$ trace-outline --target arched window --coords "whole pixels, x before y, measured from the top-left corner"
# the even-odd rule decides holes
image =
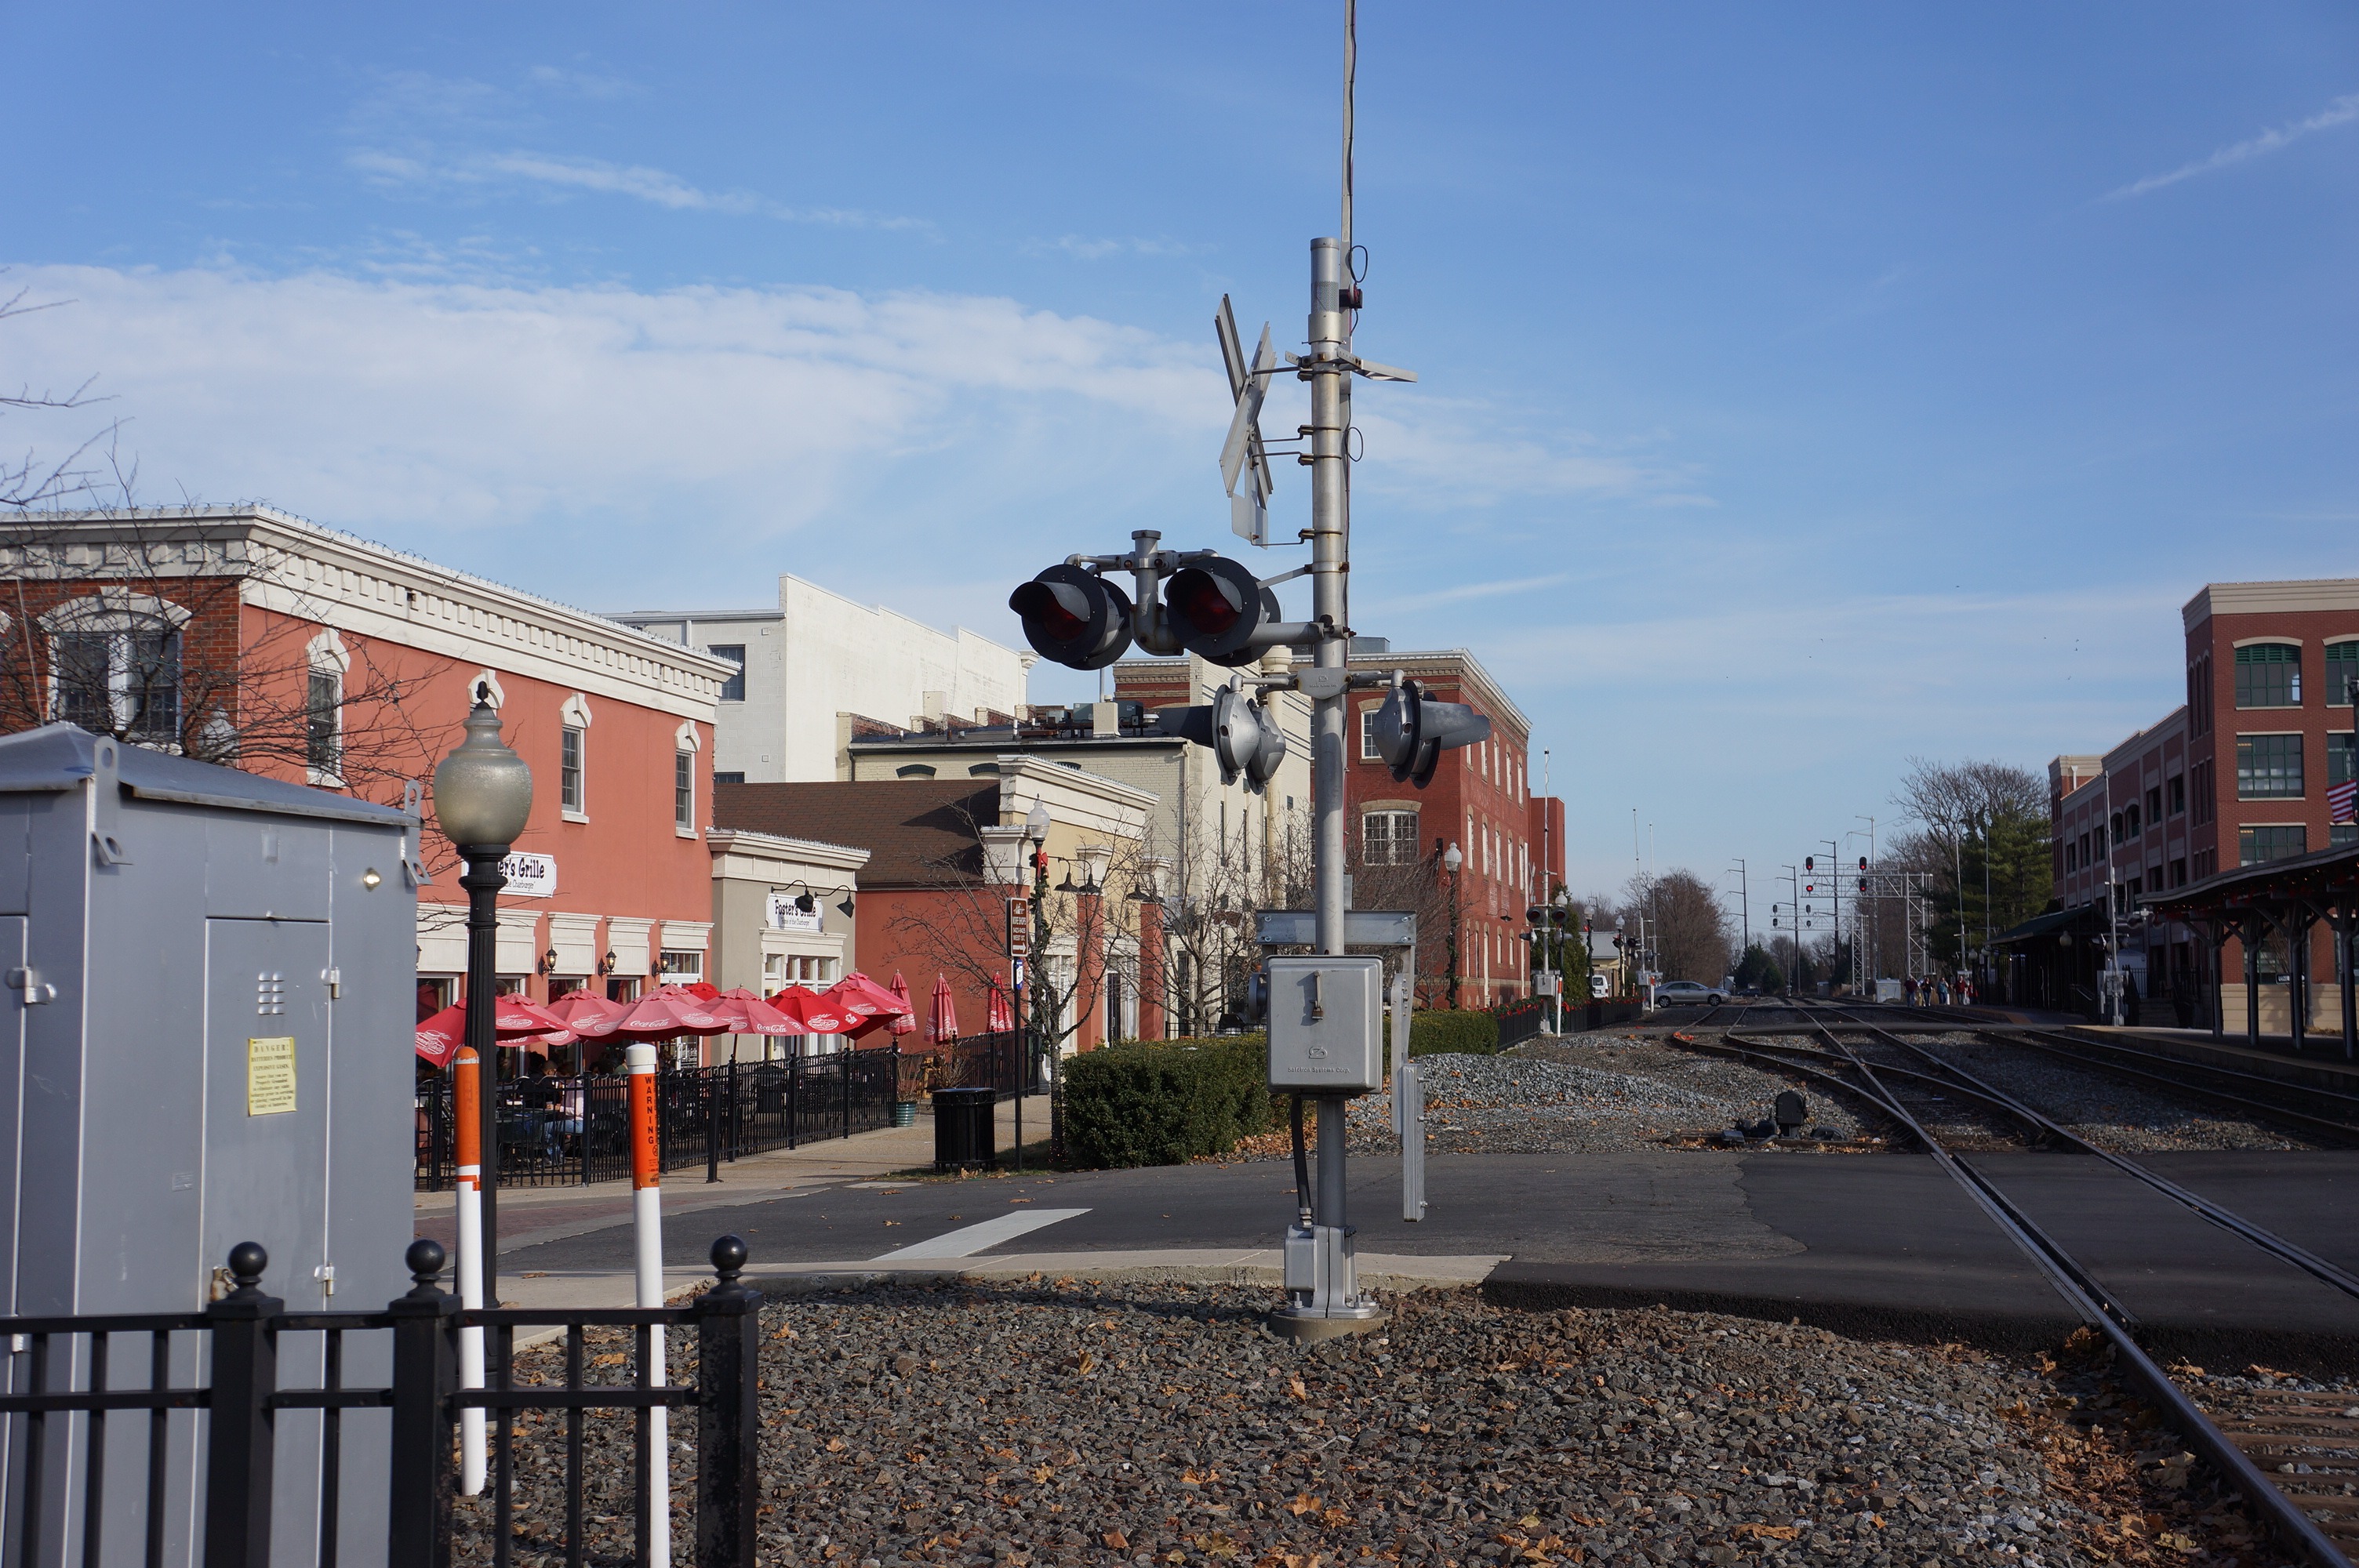
[[[2256,643],[2234,648],[2236,706],[2240,708],[2298,707],[2301,705],[2300,645],[2288,643]]]
[[[352,659],[341,635],[332,628],[324,628],[307,644],[307,679],[305,718],[306,761],[312,784],[335,786],[342,784],[342,738],[344,678]]]
[[[50,718],[149,745],[170,745],[179,741],[182,689],[182,632],[190,612],[166,600],[119,589],[111,589],[59,606],[38,618],[49,646]]]
[[[2328,643],[2324,650],[2325,687],[2324,699],[2329,707],[2351,705],[2351,682],[2359,679],[2359,639]]]

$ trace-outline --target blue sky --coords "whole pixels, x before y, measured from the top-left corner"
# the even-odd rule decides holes
[[[1364,633],[1475,651],[1529,713],[1569,808],[1576,887],[1626,875],[1634,805],[1664,867],[1777,864],[1880,816],[1909,755],[2021,762],[2109,745],[2177,700],[2180,605],[2205,579],[2352,574],[2359,484],[2359,15],[2342,5],[1987,5],[1943,16],[1875,6],[1434,6],[1367,0],[1363,9],[1357,238],[1372,251],[1360,348],[1424,379],[1361,395],[1354,612]],[[3,260],[35,297],[75,302],[0,328],[0,381],[63,386],[96,373],[147,502],[255,498],[592,608],[755,601],[777,569],[1014,642],[1006,588],[1071,548],[1116,549],[1140,525],[1191,546],[1227,537],[1215,457],[1227,410],[1208,322],[1222,293],[1287,343],[1301,333],[1308,238],[1335,228],[1338,5],[175,7],[100,3],[13,6],[12,140]],[[0,428],[17,448],[71,440],[66,416]],[[1300,515],[1307,487],[1280,472],[1280,522]],[[1051,670],[1038,697],[1091,688]]]

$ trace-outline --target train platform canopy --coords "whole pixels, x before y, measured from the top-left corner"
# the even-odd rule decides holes
[[[2310,936],[2314,926],[2325,925],[2340,952],[2340,961],[2329,966],[2324,979],[2339,983],[2339,1030],[2345,1059],[2359,1059],[2359,1001],[2354,988],[2354,937],[2359,937],[2359,844],[2240,867],[2139,901],[2153,915],[2183,923],[2207,936],[2211,954],[2212,1034],[2222,1037],[2220,950],[2233,938],[2243,946],[2245,1033],[2256,1048],[2260,1041],[2261,983],[2257,961],[2258,946],[2274,935],[2282,935],[2289,962],[2287,1028],[2296,1051],[2316,1024]]]
[[[2330,910],[2359,904],[2359,846],[2346,846],[2225,871],[2206,879],[2141,899],[2143,905],[2166,917],[2193,924],[2236,923],[2245,912],[2295,903],[2309,904],[2319,917],[2326,917]]]
[[[2012,946],[2027,944],[2046,937],[2094,934],[2104,928],[2104,916],[2102,905],[2089,904],[2037,914],[1991,938],[1992,946]]]

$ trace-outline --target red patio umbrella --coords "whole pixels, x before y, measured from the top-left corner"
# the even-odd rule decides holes
[[[995,980],[990,985],[987,1010],[987,1030],[995,1033],[1010,1032],[1015,1028],[1013,1003],[1012,996]]]
[[[953,996],[945,976],[939,972],[933,992],[929,1039],[938,1044],[952,1044],[960,1037]]]
[[[809,1032],[774,1005],[742,987],[718,993],[707,1002],[708,1011],[729,1021],[730,1033],[776,1036],[794,1035]]]
[[[583,1039],[601,1039],[612,1034],[619,1022],[628,1010],[626,1004],[616,1002],[584,990],[568,993],[547,1005],[546,1011],[561,1021],[577,1036]]]
[[[855,970],[820,994],[840,1010],[864,1018],[908,1014],[912,1010],[906,997],[878,986],[864,974]]]
[[[500,1042],[545,1055],[549,1045],[571,1043],[577,1037],[565,1022],[522,997],[505,995],[495,998],[494,1012],[495,1032]],[[416,1026],[415,1050],[438,1068],[447,1065],[466,1037],[465,1006],[463,1000],[432,1015]]]
[[[840,1033],[847,1032],[863,1021],[856,1016],[837,1007],[820,993],[801,986],[788,986],[768,998],[768,1003],[799,1027],[793,1033]]]
[[[664,1040],[685,1034],[708,1035],[728,1032],[728,1021],[715,1014],[708,1003],[678,986],[663,986],[630,1005],[616,1025],[614,1033],[644,1041]]]
[[[902,973],[897,970],[894,974],[889,989],[900,1003],[903,1010],[899,1016],[895,1017],[890,1026],[892,1033],[898,1035],[914,1032],[918,1026],[911,1003],[909,988]]]

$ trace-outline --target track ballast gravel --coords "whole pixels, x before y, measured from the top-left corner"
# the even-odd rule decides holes
[[[1652,1144],[1675,1134],[1713,1131],[1766,1119],[1779,1091],[1799,1087],[1810,1108],[1810,1127],[1848,1140],[1863,1130],[1848,1105],[1794,1078],[1633,1037],[1584,1038],[1527,1044],[1497,1055],[1435,1054],[1416,1059],[1423,1079],[1429,1150],[1436,1153],[1561,1152],[1615,1152]],[[1388,1098],[1372,1095],[1353,1102],[1351,1128],[1353,1147],[1394,1148]]]
[[[1212,1563],[1294,1568],[1378,1559],[1411,1563],[2062,1564],[2123,1500],[2050,1486],[2048,1446],[2031,1417],[2053,1406],[2052,1387],[2029,1371],[1962,1351],[1854,1342],[1817,1329],[1686,1313],[1496,1309],[1471,1292],[1402,1297],[1378,1334],[1305,1347],[1274,1338],[1262,1324],[1269,1291],[1177,1283],[1112,1290],[1063,1280],[1012,1288],[880,1288],[769,1304],[765,1313],[760,1562],[782,1565]],[[516,1561],[549,1562],[560,1519],[561,1418],[533,1418],[520,1432]],[[627,1418],[599,1416],[591,1422],[592,1561],[626,1561],[630,1514]],[[461,1505],[465,1562],[487,1561],[488,1501]],[[556,1380],[554,1349],[519,1357],[519,1380]],[[694,1530],[683,1506],[674,1530],[683,1562]],[[693,1451],[677,1442],[675,1475],[693,1476]]]

